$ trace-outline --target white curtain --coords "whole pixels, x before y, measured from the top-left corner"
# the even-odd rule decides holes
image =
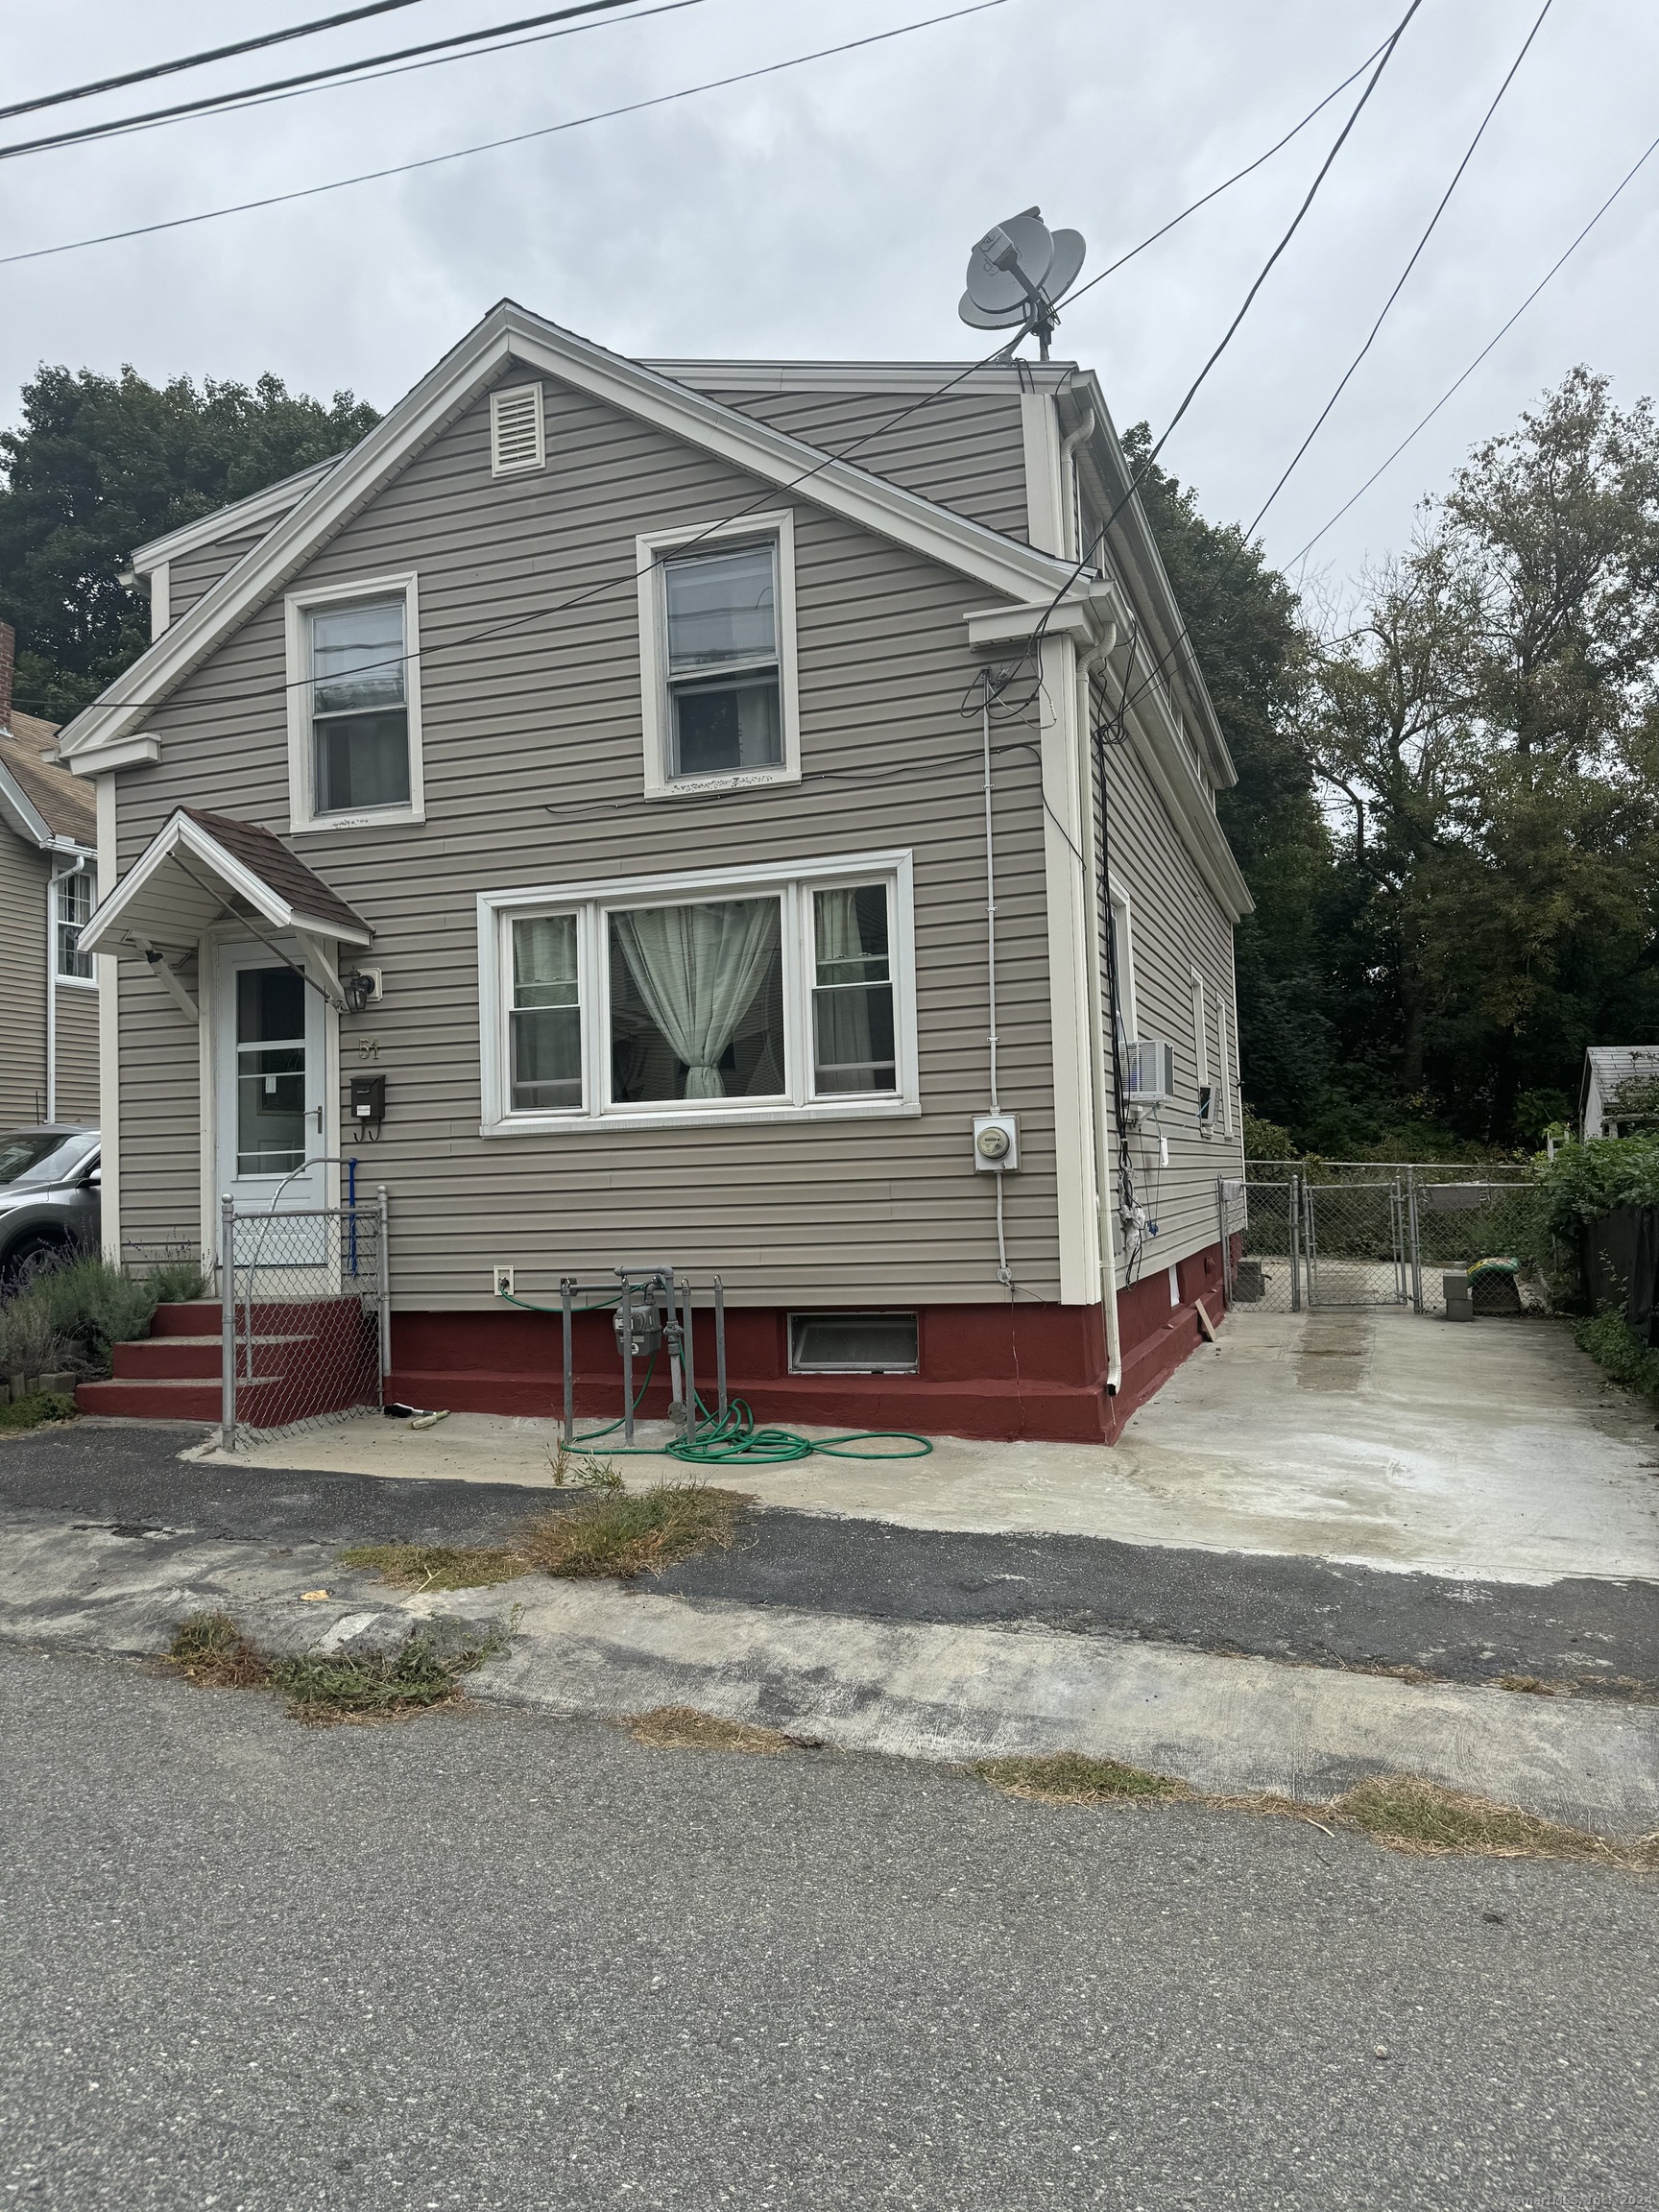
[[[723,1097],[726,1088],[717,1065],[765,977],[780,937],[780,907],[776,899],[683,906],[613,915],[617,939],[635,983],[654,1022],[687,1070],[685,1095],[688,1098]]]
[[[869,974],[867,958],[881,964],[877,973],[885,974],[885,945],[880,945],[873,956],[867,954],[860,930],[855,890],[832,889],[815,893],[817,979],[820,985],[863,984]],[[817,1004],[818,1052],[820,1064],[863,1066],[873,1060],[869,991],[844,988],[829,992]]]

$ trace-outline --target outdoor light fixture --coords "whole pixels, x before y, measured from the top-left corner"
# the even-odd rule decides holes
[[[380,996],[378,976],[358,971],[350,971],[341,978],[346,999],[346,1010],[353,1014],[361,1013]]]

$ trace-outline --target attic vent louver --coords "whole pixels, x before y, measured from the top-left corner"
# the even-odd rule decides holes
[[[492,472],[497,476],[539,469],[544,467],[542,395],[541,383],[493,392],[491,397]]]

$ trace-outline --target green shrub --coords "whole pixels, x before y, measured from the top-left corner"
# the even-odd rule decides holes
[[[74,1398],[63,1393],[33,1392],[0,1407],[0,1431],[28,1430],[45,1423],[72,1418],[77,1410]]]
[[[1621,1313],[1610,1311],[1583,1319],[1574,1327],[1575,1343],[1622,1384],[1659,1402],[1659,1353],[1643,1343]]]
[[[160,1262],[151,1268],[143,1279],[147,1288],[154,1293],[156,1304],[189,1303],[209,1297],[212,1293],[211,1280],[202,1261],[195,1257],[183,1257]]]
[[[1300,1156],[1288,1129],[1257,1117],[1246,1103],[1242,1111],[1242,1134],[1244,1157],[1250,1161],[1291,1161]]]
[[[0,1309],[0,1374],[39,1373],[67,1368],[87,1375],[106,1375],[110,1371],[112,1344],[146,1336],[158,1298],[154,1279],[139,1279],[97,1257],[71,1258],[41,1269]]]

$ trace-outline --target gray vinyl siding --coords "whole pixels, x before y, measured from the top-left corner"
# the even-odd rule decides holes
[[[270,517],[253,528],[218,540],[175,559],[168,564],[168,611],[170,623],[180,617],[274,528],[280,517]]]
[[[385,1136],[362,1166],[394,1193],[394,1296],[406,1307],[489,1306],[488,1267],[515,1263],[523,1295],[546,1297],[564,1271],[595,1272],[647,1256],[723,1274],[734,1301],[996,1302],[995,1179],[974,1173],[969,1130],[986,1092],[982,802],[975,729],[958,710],[974,667],[961,617],[988,589],[549,381],[546,472],[493,482],[484,401],[441,435],[294,580],[313,585],[412,568],[420,573],[426,824],[293,837],[292,846],[373,926],[386,1003],[342,1025],[345,1074],[372,1036],[389,1087]],[[479,891],[907,847],[915,853],[921,1117],[481,1139],[475,897]],[[785,504],[794,507],[804,783],[691,801],[644,802],[634,535]],[[258,611],[153,719],[163,760],[119,777],[119,845],[123,874],[180,803],[220,809],[288,833],[281,601]],[[1042,821],[1035,758],[1015,751],[998,758],[999,1032],[1003,1103],[1021,1113],[1022,1167],[1006,1191],[1010,1266],[1024,1290],[1051,1300],[1059,1291]],[[196,1033],[148,976],[123,964],[122,1228],[129,1238],[199,1221]],[[548,603],[603,585],[581,608],[544,615]]]
[[[98,990],[83,984],[60,982],[57,987],[57,1084],[56,1112],[60,1120],[96,1126],[100,1118]]]
[[[1142,1279],[1218,1240],[1216,1179],[1240,1173],[1237,1072],[1237,1033],[1232,926],[1201,876],[1147,771],[1128,745],[1111,747],[1107,753],[1113,881],[1130,899],[1136,1025],[1140,1037],[1166,1039],[1173,1046],[1177,1099],[1145,1133],[1128,1132],[1129,1155],[1141,1199],[1156,1213],[1161,1233],[1146,1242],[1138,1274]],[[1201,1134],[1197,1115],[1197,1052],[1193,1025],[1191,974],[1195,968],[1204,981],[1210,1077],[1214,1098],[1210,1135]],[[1224,1079],[1232,1087],[1234,1136],[1223,1136],[1221,1086]],[[1222,1070],[1217,1008],[1227,1009],[1227,1063]],[[1157,1137],[1169,1140],[1170,1166],[1159,1167]]]
[[[0,822],[0,1035],[5,1042],[0,1053],[0,1118],[12,1123],[33,1123],[42,1118],[45,1102],[45,1022],[44,999],[46,892],[49,857]]]
[[[733,393],[721,390],[722,402],[896,484],[1025,543],[1029,539],[1020,394],[963,393],[933,399],[918,394]]]

